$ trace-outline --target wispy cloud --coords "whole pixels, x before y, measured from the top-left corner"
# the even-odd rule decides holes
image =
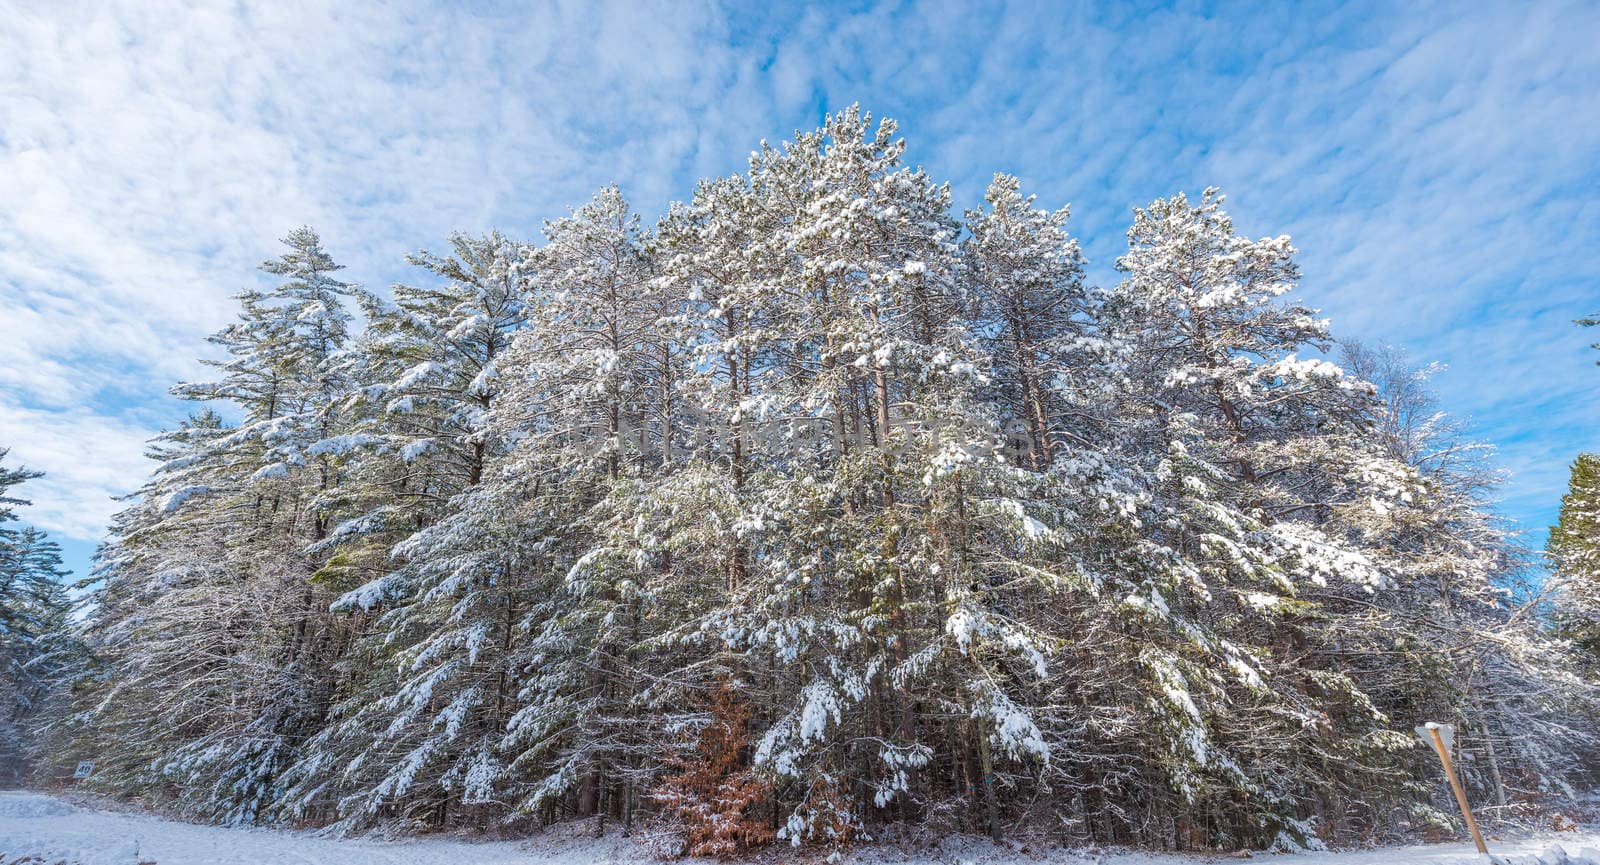
[[[993,170],[1015,171],[1050,204],[1071,202],[1098,279],[1110,281],[1129,207],[1176,190],[1223,184],[1243,231],[1293,234],[1304,253],[1306,300],[1325,309],[1340,332],[1400,344],[1452,368],[1440,381],[1449,407],[1472,416],[1515,473],[1506,508],[1529,523],[1549,518],[1573,453],[1600,445],[1589,337],[1566,322],[1598,305],[1600,230],[1600,58],[1588,43],[1600,28],[1597,6],[1287,6],[1234,14],[1116,6],[883,3],[846,9],[584,2],[463,12],[451,4],[232,4],[205,8],[133,2],[35,4],[0,19],[0,241],[0,442],[53,478],[34,487],[34,520],[69,537],[93,539],[114,507],[107,496],[138,486],[140,441],[183,411],[162,394],[171,380],[196,374],[202,338],[231,315],[229,293],[256,280],[250,269],[292,225],[315,223],[356,280],[379,286],[404,277],[401,255],[457,229],[536,234],[540,222],[614,179],[648,212],[690,192],[694,177],[735,172],[760,138],[780,139],[851,100],[902,120],[913,160],[954,181],[959,200],[974,203]]]
[[[143,456],[142,440],[149,434],[149,429],[83,409],[30,409],[0,397],[0,441],[24,443],[8,457],[8,466],[50,470],[47,475],[13,491],[33,502],[26,515],[33,522],[70,539],[97,539],[104,531],[114,496],[124,495],[137,487],[150,466]]]

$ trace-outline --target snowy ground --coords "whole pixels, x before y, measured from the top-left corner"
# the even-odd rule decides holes
[[[460,839],[438,838],[394,842],[331,839],[300,832],[198,826],[150,816],[92,809],[33,792],[0,792],[0,865],[19,862],[78,865],[430,865],[435,862],[456,865],[648,865],[659,860],[646,845],[612,836],[603,840],[545,836],[526,840],[477,843]],[[1242,861],[1239,857],[1210,857],[1066,850],[1032,856],[972,839],[955,839],[923,852],[868,847],[844,858],[859,865],[996,865],[1032,862],[1051,865],[1190,865]],[[1335,853],[1253,857],[1275,865],[1472,865],[1481,861],[1469,844],[1448,844]],[[1490,848],[1516,865],[1563,862],[1548,851],[1557,842],[1576,858],[1585,847],[1600,848],[1600,834],[1570,834],[1496,843]]]

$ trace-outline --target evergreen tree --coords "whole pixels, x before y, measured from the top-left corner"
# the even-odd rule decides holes
[[[72,605],[65,585],[58,546],[42,532],[18,520],[12,506],[27,505],[28,501],[9,494],[12,487],[42,476],[40,472],[0,465],[0,786],[17,787],[50,756],[40,751],[36,725],[42,717],[48,717],[49,705],[70,685],[83,660],[69,621]],[[0,447],[0,462],[9,451]]]
[[[449,258],[420,251],[409,260],[443,282],[423,287],[396,285],[392,304],[367,296],[368,332],[337,361],[353,392],[342,408],[350,414],[348,475],[341,489],[351,516],[310,550],[333,552],[316,577],[343,595],[333,606],[360,619],[378,607],[377,634],[357,643],[331,722],[314,737],[289,775],[283,806],[295,818],[337,813],[354,822],[367,820],[417,786],[431,794],[417,802],[413,813],[438,814],[446,800],[471,803],[488,796],[487,763],[493,753],[478,717],[436,730],[417,715],[454,667],[427,663],[447,646],[464,646],[470,663],[454,677],[474,684],[484,676],[506,687],[504,663],[476,662],[488,625],[479,617],[509,618],[504,566],[467,548],[447,546],[466,520],[477,547],[494,526],[471,522],[475,488],[505,448],[487,425],[500,385],[497,365],[526,316],[524,260],[515,244],[495,232],[481,238],[453,235]],[[463,702],[449,711],[466,714],[472,707]],[[475,747],[454,740],[477,738]]]
[[[1194,204],[1181,194],[1136,211],[1127,253],[1117,264],[1128,275],[1113,298],[1113,324],[1134,347],[1137,402],[1126,407],[1151,475],[1161,566],[1134,600],[1149,628],[1141,656],[1148,688],[1168,698],[1151,701],[1170,743],[1157,761],[1183,805],[1247,795],[1261,810],[1255,826],[1235,825],[1230,843],[1314,844],[1313,825],[1298,815],[1300,791],[1280,782],[1303,772],[1305,761],[1330,762],[1319,729],[1346,746],[1336,757],[1340,772],[1384,773],[1384,754],[1404,741],[1383,727],[1384,718],[1345,673],[1306,662],[1317,595],[1327,588],[1367,595],[1387,579],[1357,524],[1372,510],[1382,514],[1407,506],[1413,495],[1412,473],[1374,450],[1362,437],[1373,408],[1370,385],[1352,379],[1333,363],[1300,353],[1328,348],[1327,324],[1306,308],[1280,301],[1299,278],[1288,237],[1254,240],[1237,236],[1215,189]]]
[[[240,294],[240,319],[216,336],[218,380],[178,386],[179,395],[215,404],[151,444],[157,470],[115,522],[83,632],[95,654],[38,680],[48,695],[17,742],[48,718],[76,717],[58,754],[98,754],[92,786],[169,801],[200,818],[409,830],[531,822],[672,819],[694,852],[727,856],[773,840],[841,846],[894,823],[1172,848],[1316,846],[1450,820],[1407,729],[1422,718],[1462,727],[1466,784],[1506,806],[1569,793],[1597,741],[1586,713],[1596,697],[1528,579],[1527,558],[1488,506],[1499,475],[1400,357],[1347,344],[1341,369],[1328,323],[1292,298],[1300,272],[1289,239],[1241,236],[1214,189],[1136,209],[1116,287],[1092,288],[1065,209],[1044,209],[1007,174],[957,223],[949,188],[908,165],[895,125],[851,107],[780,145],[761,144],[742,174],[703,182],[648,230],[614,185],[546,227],[541,244],[454,235],[447,255],[414,254],[423,281],[381,298],[344,283],[314,232],[292,232],[286,255],[263,266],[276,287]],[[1550,549],[1566,594],[1565,635],[1592,640],[1587,582],[1600,463],[1584,456]],[[4,535],[8,586],[58,584],[49,544],[22,530]],[[0,627],[71,636],[56,589],[0,610]],[[38,641],[7,643],[14,682],[37,669]],[[357,334],[345,302],[360,303],[366,326]]]
[[[1582,453],[1572,464],[1568,493],[1562,499],[1558,525],[1551,529],[1547,550],[1557,574],[1563,582],[1568,603],[1563,606],[1563,626],[1593,657],[1600,648],[1600,456]]]
[[[529,329],[518,337],[507,364],[517,371],[512,409],[501,413],[508,432],[521,438],[509,475],[526,490],[525,525],[539,537],[527,582],[530,603],[520,621],[521,703],[507,723],[507,757],[526,779],[516,787],[517,811],[550,817],[566,802],[579,817],[617,815],[628,821],[638,794],[631,779],[641,738],[631,708],[641,683],[627,664],[630,649],[643,638],[646,597],[640,572],[649,553],[630,541],[615,543],[629,529],[630,503],[669,459],[672,422],[671,381],[678,363],[660,328],[661,309],[654,262],[638,218],[614,185],[565,218],[545,223],[546,244],[530,254],[540,275]]]
[[[348,339],[349,314],[342,301],[359,292],[331,275],[339,270],[312,229],[302,227],[284,238],[288,251],[260,268],[282,280],[268,292],[242,292],[240,319],[211,338],[230,358],[209,363],[222,373],[215,382],[179,384],[173,392],[187,399],[231,404],[242,420],[233,428],[208,409],[156,441],[149,455],[162,464],[133,505],[117,517],[111,542],[101,551],[94,645],[110,671],[93,699],[95,749],[110,756],[96,782],[113,789],[154,794],[170,789],[191,812],[235,823],[260,820],[278,799],[280,772],[294,760],[296,746],[320,726],[332,696],[330,668],[351,637],[326,612],[329,599],[311,578],[320,563],[305,547],[325,539],[341,504],[344,456],[363,439],[343,432],[346,382],[333,363]]]

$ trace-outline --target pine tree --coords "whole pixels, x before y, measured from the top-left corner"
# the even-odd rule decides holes
[[[517,246],[497,233],[482,237],[452,236],[450,258],[421,251],[408,259],[443,283],[421,287],[396,285],[392,304],[367,295],[368,332],[337,360],[354,394],[341,407],[349,414],[347,476],[341,489],[351,516],[310,549],[331,553],[316,579],[342,594],[333,607],[359,620],[378,609],[377,634],[357,643],[332,720],[309,744],[288,775],[283,807],[298,820],[317,813],[341,813],[348,821],[365,821],[416,786],[433,794],[417,806],[423,820],[439,820],[441,798],[453,784],[455,801],[484,801],[493,749],[482,743],[493,731],[478,729],[483,720],[448,725],[443,733],[395,719],[399,705],[412,705],[420,687],[434,687],[445,674],[433,666],[417,676],[420,660],[463,638],[475,641],[468,650],[474,670],[458,678],[473,682],[484,676],[506,687],[504,664],[476,663],[485,616],[510,628],[502,566],[486,556],[475,579],[470,550],[448,545],[464,519],[482,534],[493,528],[470,522],[475,489],[505,448],[489,429],[488,417],[500,388],[498,363],[526,316],[524,260]],[[471,602],[473,588],[480,591],[485,610]]]
[[[1565,629],[1593,656],[1600,647],[1600,456],[1582,453],[1572,464],[1568,493],[1562,499],[1558,525],[1551,529],[1547,550],[1562,581],[1569,601],[1563,608]]]
[[[964,280],[979,311],[975,325],[986,335],[985,346],[995,365],[993,399],[1007,408],[1008,422],[1026,430],[1028,465],[1038,472],[1049,466],[1058,450],[1069,442],[1081,446],[1090,441],[1077,426],[1106,396],[1096,371],[1107,367],[1106,342],[1092,330],[1095,303],[1084,283],[1084,262],[1077,243],[1065,230],[1069,209],[1048,212],[1034,208],[1033,197],[1022,197],[1017,178],[997,174],[985,195],[990,211],[969,211],[961,259]]]
[[[180,384],[173,392],[186,399],[229,403],[242,415],[238,427],[228,427],[209,409],[156,440],[149,454],[162,464],[135,504],[119,516],[100,558],[94,643],[110,672],[90,705],[97,716],[94,747],[108,758],[96,782],[121,791],[172,792],[186,810],[232,823],[263,819],[278,795],[278,776],[294,759],[296,746],[319,727],[333,693],[331,667],[350,637],[327,617],[328,598],[311,578],[320,563],[305,547],[324,539],[338,512],[344,457],[360,440],[344,434],[340,409],[348,387],[333,363],[347,340],[350,316],[342,302],[358,291],[330,275],[339,269],[308,227],[286,236],[287,252],[260,269],[283,280],[268,292],[242,292],[240,318],[211,339],[231,357],[210,364],[222,373],[216,382]]]
[[[631,648],[644,637],[643,551],[614,542],[629,526],[628,501],[669,457],[672,424],[671,381],[677,363],[658,326],[661,310],[649,241],[621,192],[613,185],[567,217],[545,224],[546,244],[531,254],[541,277],[529,329],[517,338],[509,363],[518,376],[517,402],[533,411],[505,413],[506,424],[522,438],[511,473],[538,486],[525,513],[542,536],[528,586],[532,603],[521,621],[522,705],[508,722],[505,746],[514,765],[528,775],[516,798],[519,812],[548,814],[570,796],[576,815],[630,818],[637,791],[632,776],[642,745],[631,707],[640,684],[626,663]]]
[[[63,690],[70,686],[83,661],[82,652],[72,634],[69,620],[72,604],[65,586],[59,547],[42,532],[19,521],[12,506],[27,505],[29,501],[8,494],[12,487],[43,476],[40,472],[0,465],[0,774],[0,783],[17,787],[50,757],[39,748],[40,731],[34,728]],[[0,447],[0,462],[9,451]]]
[[[895,127],[852,106],[780,145],[761,144],[741,174],[703,182],[648,230],[614,185],[546,227],[542,243],[453,235],[448,255],[415,254],[423,281],[381,298],[344,283],[313,232],[291,233],[287,255],[263,266],[277,286],[240,295],[240,319],[212,340],[226,352],[216,381],[178,386],[179,395],[216,404],[151,442],[157,467],[100,552],[86,637],[95,659],[64,665],[23,736],[70,715],[57,755],[96,753],[100,789],[164,800],[203,818],[408,830],[590,820],[597,831],[655,816],[680,822],[692,851],[730,856],[770,840],[845,846],[894,824],[1171,848],[1315,846],[1449,820],[1406,730],[1422,718],[1459,724],[1472,794],[1510,806],[1570,793],[1598,741],[1587,714],[1596,696],[1563,636],[1590,640],[1585,559],[1596,462],[1583,457],[1550,549],[1565,596],[1534,588],[1526,554],[1493,514],[1491,455],[1437,409],[1422,377],[1396,356],[1348,345],[1340,368],[1329,324],[1293,299],[1299,272],[1289,239],[1241,236],[1214,190],[1136,209],[1116,287],[1092,288],[1065,209],[1044,209],[1007,174],[957,223],[948,186],[909,166]],[[54,574],[47,543],[17,533],[14,561]],[[344,302],[365,311],[359,334]]]
[[[1141,449],[1153,459],[1155,506],[1164,515],[1154,536],[1168,564],[1134,601],[1145,624],[1177,631],[1140,651],[1150,689],[1170,745],[1160,763],[1184,805],[1213,796],[1249,795],[1265,812],[1260,829],[1240,826],[1230,842],[1314,843],[1310,825],[1297,816],[1295,793],[1277,780],[1320,758],[1317,729],[1329,729],[1352,749],[1339,755],[1343,769],[1372,773],[1384,772],[1382,753],[1402,741],[1382,727],[1384,719],[1348,675],[1306,663],[1305,645],[1323,588],[1366,595],[1385,583],[1386,574],[1362,541],[1359,521],[1405,507],[1414,497],[1413,474],[1362,440],[1373,409],[1370,384],[1351,379],[1332,363],[1300,353],[1328,348],[1327,324],[1308,309],[1277,300],[1293,289],[1298,272],[1287,237],[1251,241],[1236,234],[1215,189],[1194,204],[1180,194],[1136,211],[1127,253],[1117,264],[1128,275],[1113,298],[1113,321],[1140,357],[1138,403],[1125,409],[1140,420]],[[1262,731],[1277,728],[1283,736],[1265,739]]]

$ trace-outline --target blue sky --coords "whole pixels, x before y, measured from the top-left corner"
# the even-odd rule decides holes
[[[1096,281],[1109,285],[1132,207],[1173,192],[1223,186],[1239,229],[1254,236],[1289,233],[1302,251],[1303,299],[1332,318],[1337,334],[1406,347],[1417,359],[1448,365],[1436,381],[1448,410],[1467,417],[1512,474],[1501,508],[1544,538],[1575,454],[1600,447],[1595,338],[1569,322],[1600,307],[1600,6],[1594,3],[1318,4],[859,3],[829,6],[687,3],[448,4],[71,2],[14,4],[0,20],[0,445],[50,477],[30,484],[28,517],[65,542],[73,567],[82,568],[115,503],[147,473],[141,442],[188,410],[164,394],[172,381],[199,375],[205,337],[231,316],[230,298],[292,226],[313,223],[353,280],[377,288],[408,277],[401,257],[458,229],[536,237],[541,222],[614,180],[646,215],[690,193],[695,178],[737,172],[759,139],[781,140],[851,102],[900,121],[911,161],[952,182],[960,206],[975,205],[993,171],[1013,172],[1048,206],[1070,203]]]

